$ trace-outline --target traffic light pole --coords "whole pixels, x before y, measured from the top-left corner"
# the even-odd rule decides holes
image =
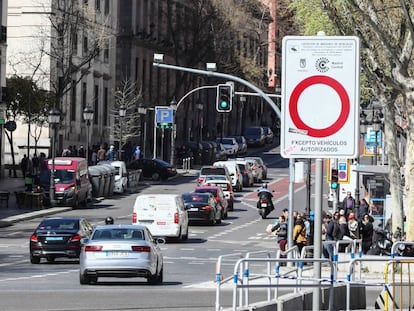
[[[276,113],[280,120],[281,116],[279,107],[274,103],[270,97],[259,88],[247,81],[238,77],[231,75],[223,73],[216,72],[205,70],[196,69],[178,66],[161,63],[153,62],[153,66],[168,69],[174,70],[195,73],[193,74],[205,75],[211,77],[215,77],[222,78],[238,82],[248,87],[253,90],[261,96],[272,108]]]

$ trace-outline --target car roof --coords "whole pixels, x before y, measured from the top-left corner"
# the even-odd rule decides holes
[[[231,184],[231,182],[230,181],[226,179],[227,180],[219,179],[212,179],[205,181],[205,185],[207,186],[207,183],[226,183]]]
[[[144,230],[146,227],[145,225],[133,224],[135,225],[129,224],[113,224],[109,225],[97,225],[95,228],[95,230],[109,229],[140,229]]]

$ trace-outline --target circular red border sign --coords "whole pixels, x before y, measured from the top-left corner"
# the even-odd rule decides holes
[[[292,121],[298,130],[306,130],[308,136],[317,137],[326,137],[335,134],[343,127],[347,120],[350,112],[350,102],[349,97],[344,87],[336,80],[330,77],[318,75],[309,77],[300,82],[294,89],[291,95],[289,103],[289,111]],[[298,110],[298,100],[303,91],[314,84],[323,84],[333,88],[340,97],[341,105],[341,111],[336,121],[328,127],[320,129],[316,129],[309,126],[300,118]]]

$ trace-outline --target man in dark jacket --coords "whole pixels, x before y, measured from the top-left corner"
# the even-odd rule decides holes
[[[343,199],[342,204],[342,208],[346,213],[346,217],[348,217],[350,213],[355,212],[355,200],[352,196],[351,192],[349,190],[347,193],[347,196]]]

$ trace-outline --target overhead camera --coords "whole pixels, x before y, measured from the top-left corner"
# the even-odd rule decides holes
[[[153,61],[157,63],[161,63],[163,62],[164,54],[162,54],[154,53]]]

